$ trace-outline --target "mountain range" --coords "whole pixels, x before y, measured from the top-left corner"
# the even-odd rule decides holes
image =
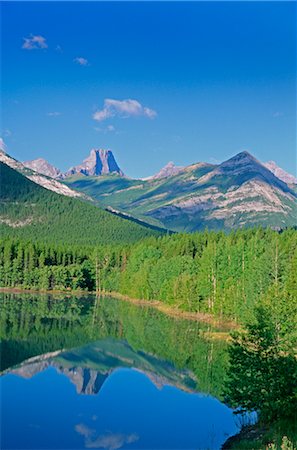
[[[82,163],[76,166],[72,167],[64,173],[59,169],[49,163],[49,162],[42,158],[39,158],[21,163],[26,167],[46,176],[56,179],[63,179],[76,174],[80,174],[88,176],[97,176],[111,174],[117,174],[121,176],[125,176],[123,172],[119,167],[111,150],[99,149],[92,149],[88,157],[84,159]],[[287,172],[281,168],[273,161],[269,161],[265,163],[260,163],[267,168],[278,178],[288,184],[297,184],[297,178]],[[165,178],[176,175],[187,167],[177,166],[171,161],[170,161],[156,174],[143,179],[148,180]]]
[[[0,231],[1,237],[17,237],[32,241],[53,242],[57,244],[97,245],[102,244],[134,242],[149,236],[162,234],[164,230],[158,229],[147,224],[127,218],[119,217],[115,214],[99,208],[91,199],[56,180],[44,176],[32,171],[4,153],[0,153],[1,158],[0,163]]]
[[[83,176],[79,174],[66,178],[64,182],[70,187],[79,191],[93,198],[99,206],[132,216],[157,226],[175,231],[190,232],[206,228],[230,230],[234,228],[257,225],[270,226],[278,229],[297,224],[297,181],[292,175],[288,174],[273,163],[262,163],[249,153],[244,151],[225,161],[220,164],[211,164],[203,162],[199,162],[186,167],[177,167],[170,163],[154,176],[144,179],[133,179],[113,174],[97,176]]]
[[[61,194],[81,198],[122,217],[174,231],[190,232],[206,228],[230,230],[234,228],[258,225],[269,226],[279,229],[297,224],[297,179],[276,165],[273,161],[262,163],[249,153],[244,151],[219,164],[199,162],[186,167],[176,167],[173,162],[169,163],[155,175],[144,179],[132,179],[124,175],[117,163],[111,150],[92,149],[89,156],[80,164],[71,168],[64,173],[41,158],[21,163],[1,152],[1,160],[21,173],[32,181]]]
[[[111,150],[99,149],[92,149],[88,157],[84,159],[82,163],[76,166],[70,167],[69,170],[64,173],[41,157],[33,160],[23,162],[24,166],[46,176],[56,179],[63,179],[71,176],[77,174],[88,176],[97,176],[109,174],[117,174],[124,177],[124,174],[118,165]]]

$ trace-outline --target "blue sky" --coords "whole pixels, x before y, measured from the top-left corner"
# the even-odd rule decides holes
[[[2,135],[9,153],[22,161],[42,156],[63,170],[82,161],[92,148],[112,148],[121,168],[129,175],[138,177],[151,175],[172,159],[178,166],[200,161],[221,161],[242,150],[248,150],[263,161],[272,159],[291,173],[296,173],[296,3],[288,2],[152,2],[131,3],[119,2],[11,2],[2,4]]]

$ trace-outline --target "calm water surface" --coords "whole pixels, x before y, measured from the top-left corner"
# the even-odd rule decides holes
[[[2,392],[1,411],[1,449],[71,449],[94,448],[113,450],[120,449],[219,449],[224,441],[239,430],[239,421],[221,399],[222,385],[226,363],[226,346],[222,341],[206,339],[206,333],[212,331],[204,325],[188,321],[172,319],[151,308],[139,307],[109,298],[101,299],[89,296],[81,298],[26,295],[0,294],[1,318],[1,388]]]

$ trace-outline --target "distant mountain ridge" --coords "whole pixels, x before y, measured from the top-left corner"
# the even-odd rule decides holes
[[[296,185],[287,184],[248,152],[244,151],[219,164],[197,163],[171,172],[174,167],[170,164],[168,173],[167,168],[156,176],[141,180],[121,179],[114,177],[90,177],[89,181],[84,178],[65,180],[68,185],[90,196],[102,206],[111,208],[139,219],[175,231],[190,232],[206,228],[230,230],[234,228],[259,225],[273,227],[279,229],[297,224],[297,202]]]
[[[98,176],[112,174],[117,174],[121,176],[125,176],[123,172],[118,165],[112,151],[104,149],[92,149],[88,157],[84,159],[82,163],[69,169],[64,173],[43,158],[39,158],[21,163],[26,167],[40,174],[56,179],[63,179],[75,175]],[[194,165],[201,164],[210,165],[214,167],[219,164],[197,163],[185,167],[177,166],[171,161],[170,161],[154,175],[142,179],[145,180],[150,180],[166,178],[176,175],[181,172],[190,170]],[[281,168],[273,161],[269,161],[265,163],[258,162],[275,175],[279,179],[287,184],[297,184],[297,178]],[[239,154],[250,154],[247,152],[240,152]]]
[[[64,173],[44,159],[40,158],[24,162],[23,165],[39,173],[55,179],[63,180],[64,178],[79,174],[79,175],[92,176],[98,176],[110,174],[117,174],[120,176],[124,176],[124,174],[118,165],[111,150],[101,149],[92,149],[88,157],[84,159],[82,163],[76,166],[74,166]]]

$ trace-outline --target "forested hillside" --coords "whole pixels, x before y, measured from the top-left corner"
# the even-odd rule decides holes
[[[16,237],[38,241],[46,242],[86,244],[93,245],[124,242],[131,243],[151,235],[158,235],[162,232],[116,216],[85,201],[64,196],[45,189],[31,181],[15,170],[0,161],[0,175],[1,179],[0,192],[1,196],[0,209],[0,235],[8,237]]]
[[[202,312],[241,321],[248,320],[253,307],[262,299],[274,300],[280,298],[296,306],[297,292],[297,230],[289,229],[281,233],[261,228],[234,232],[230,234],[210,232],[195,233],[191,235],[173,235],[156,238],[152,237],[132,245],[85,247],[40,244],[12,239],[1,240],[0,251],[0,286],[29,288],[46,290],[51,289],[85,289],[91,291],[115,291],[134,298],[160,301],[187,311]]]

